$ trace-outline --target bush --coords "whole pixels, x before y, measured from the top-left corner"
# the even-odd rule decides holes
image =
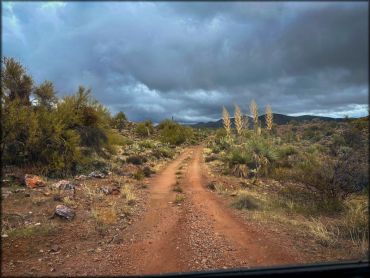
[[[172,148],[164,147],[160,147],[155,149],[152,151],[153,156],[157,158],[158,159],[163,158],[161,157],[168,158],[173,158],[175,154],[174,150],[170,149]]]
[[[139,136],[144,137],[148,137],[152,134],[154,130],[153,125],[151,121],[146,121],[144,122],[138,123],[136,127],[136,132]]]
[[[111,126],[114,128],[118,129],[120,132],[123,129],[127,121],[126,114],[125,116],[124,112],[120,111],[112,118],[111,122]]]
[[[147,159],[145,157],[139,156],[131,156],[127,158],[126,162],[129,163],[136,165],[141,165],[146,162],[147,162]]]
[[[164,120],[166,121],[162,121],[159,125],[158,128],[160,132],[160,140],[164,143],[168,143],[172,145],[179,145],[186,142],[193,138],[193,132],[192,128],[182,126],[173,121],[169,120]]]
[[[145,177],[150,177],[151,175],[151,174],[155,173],[149,168],[151,167],[145,166],[143,169],[143,173]]]
[[[239,210],[255,210],[259,208],[260,207],[259,202],[257,199],[249,195],[245,192],[240,192],[239,194],[233,202],[231,206]]]
[[[141,180],[144,179],[145,175],[143,169],[136,169],[138,170],[134,173],[133,177],[137,180]]]

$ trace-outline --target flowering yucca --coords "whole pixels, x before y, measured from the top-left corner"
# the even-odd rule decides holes
[[[235,113],[234,111],[235,124],[236,130],[238,135],[241,135],[243,127],[244,127],[242,114],[239,106],[235,105]]]
[[[224,106],[223,109],[223,113],[222,111],[223,120],[223,124],[226,131],[228,137],[230,137],[231,133],[231,123],[229,114],[226,108]]]
[[[253,99],[252,102],[250,104],[250,111],[253,118],[254,124],[254,129],[257,130],[258,124],[258,108],[256,103]]]
[[[273,122],[273,115],[272,110],[270,105],[267,105],[266,109],[265,110],[265,117],[267,130],[272,130]]]

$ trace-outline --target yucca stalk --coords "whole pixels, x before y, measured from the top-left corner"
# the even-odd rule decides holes
[[[231,133],[231,123],[229,114],[226,108],[224,106],[223,109],[223,113],[222,111],[223,120],[223,124],[226,131],[228,137],[230,137]]]
[[[271,131],[273,126],[273,115],[272,110],[270,105],[267,105],[266,109],[265,110],[265,116],[266,126],[267,130]]]
[[[250,104],[250,111],[253,119],[254,125],[254,130],[257,131],[258,123],[258,108],[256,103],[253,99]]]
[[[243,127],[244,127],[242,114],[241,110],[239,106],[235,105],[235,113],[234,111],[235,125],[238,136],[242,134]]]

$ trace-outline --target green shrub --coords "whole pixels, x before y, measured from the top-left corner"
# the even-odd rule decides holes
[[[168,158],[173,158],[175,154],[174,150],[168,147],[158,147],[152,151],[153,156],[157,158],[158,159],[163,158],[161,157]]]
[[[179,145],[186,142],[193,138],[194,133],[193,132],[192,128],[182,126],[173,121],[169,120],[163,120],[158,126],[158,128],[160,132],[160,139],[163,143],[167,143],[173,145]]]
[[[148,137],[152,134],[154,130],[153,125],[151,121],[143,121],[145,122],[138,123],[136,127],[136,132],[139,136],[144,137]]]
[[[145,175],[143,169],[140,169],[140,168],[134,173],[133,177],[137,180],[141,180],[144,179]]]
[[[120,132],[123,129],[127,121],[126,114],[125,116],[124,112],[120,111],[112,118],[111,122],[111,126],[114,128],[118,129]]]
[[[147,162],[147,159],[145,157],[139,156],[131,156],[127,158],[126,162],[129,163],[136,165],[141,165],[146,162]]]

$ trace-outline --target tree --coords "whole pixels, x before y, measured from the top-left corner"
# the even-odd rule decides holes
[[[30,98],[33,88],[33,81],[31,76],[27,75],[26,71],[22,65],[13,58],[3,58],[2,63],[2,68],[1,73],[3,85],[4,92],[6,97],[11,101],[18,99],[21,105],[31,106]]]
[[[43,83],[34,90],[34,94],[37,101],[38,105],[50,109],[57,103],[57,99],[53,84],[49,81],[44,81]]]

